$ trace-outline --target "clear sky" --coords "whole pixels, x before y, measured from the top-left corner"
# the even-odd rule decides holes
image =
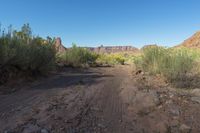
[[[100,44],[109,45],[132,45],[138,47],[140,47],[146,44],[158,44],[166,46],[172,46],[180,43],[187,38],[200,29],[200,0],[0,0],[0,21],[4,28],[11,24],[16,28],[20,28],[25,23],[30,23],[31,26],[35,35],[39,35],[43,37],[50,36],[60,36],[65,46],[71,46],[72,42],[82,46],[99,46]]]

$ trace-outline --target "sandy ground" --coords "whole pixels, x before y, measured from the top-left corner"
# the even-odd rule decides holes
[[[135,75],[131,66],[121,66],[102,68],[91,68],[83,70],[67,69],[50,77],[25,86],[19,90],[10,94],[0,94],[0,133],[180,133],[200,133],[200,98],[198,90],[193,94],[187,91],[178,91],[166,86],[160,87],[146,88],[144,84],[140,85],[147,78],[142,75]]]

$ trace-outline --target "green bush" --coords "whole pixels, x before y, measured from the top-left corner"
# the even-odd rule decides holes
[[[64,53],[65,54],[61,56],[62,60],[64,61],[66,65],[76,67],[81,67],[81,66],[94,64],[98,56],[96,53],[92,52],[85,48],[77,47],[74,43],[72,47],[73,48],[71,48]]]
[[[143,51],[143,55],[135,61],[135,63],[138,68],[142,68],[143,70],[148,72],[151,74],[160,74],[166,77],[169,81],[173,82],[178,81],[185,80],[189,74],[191,74],[194,67],[194,63],[196,60],[199,54],[196,52],[192,50],[185,48],[168,48],[153,46],[154,47],[149,47],[144,49]]]
[[[162,47],[151,46],[153,47],[148,47],[144,49],[143,50],[143,54],[141,60],[142,58],[142,66],[143,70],[150,72],[151,74],[155,74],[160,73],[162,72],[161,68],[162,70],[163,63],[165,63],[167,53],[167,49],[166,49]]]
[[[56,53],[53,44],[53,42],[43,39],[39,37],[35,37],[31,35],[31,30],[28,24],[27,24],[22,27],[21,31],[16,31],[5,33],[0,36],[0,71],[2,71],[5,69],[12,67],[18,69],[18,70],[23,72],[27,72],[31,74],[38,73],[42,73],[40,74],[46,73],[53,68],[55,60],[55,55]]]
[[[29,52],[29,56],[30,54],[28,61],[29,61],[28,64],[28,68],[31,70],[35,70],[41,72],[46,72],[44,71],[48,72],[48,71],[53,69],[55,61],[55,53],[56,53],[54,48],[52,44],[42,44],[39,42],[37,42],[38,37],[37,39],[36,37],[35,41],[34,39],[31,46],[30,44]]]
[[[112,54],[99,54],[99,57],[98,57],[96,62],[99,64],[101,64],[114,65],[119,64],[124,65],[126,58],[124,57],[125,56],[119,53],[114,53]]]
[[[187,79],[188,74],[192,72],[192,70],[195,66],[194,65],[195,60],[192,56],[192,52],[191,54],[187,49],[169,49],[163,59],[163,64],[160,64],[161,70],[164,76],[166,76],[172,83],[172,81],[181,80],[185,80],[186,77]]]

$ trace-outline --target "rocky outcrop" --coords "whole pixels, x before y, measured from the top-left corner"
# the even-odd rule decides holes
[[[99,47],[95,47],[97,48],[92,47],[88,48],[88,49],[97,53],[110,53],[125,52],[137,52],[140,50],[136,48],[131,46],[101,46]]]
[[[55,44],[56,50],[58,53],[62,53],[66,51],[66,49],[63,45],[61,40],[62,39],[58,37],[57,39],[56,37]]]
[[[178,45],[178,47],[182,46],[190,48],[200,48],[200,31],[198,32],[197,32],[191,37],[183,42],[182,44]]]
[[[125,52],[137,52],[140,50],[136,48],[131,46],[103,46],[103,45],[99,47],[85,47],[88,49],[94,52],[99,53],[110,53]],[[62,53],[66,51],[67,49],[71,49],[69,48],[65,48],[62,43],[61,38],[57,37],[59,38],[56,38],[55,43],[56,50],[58,53]]]

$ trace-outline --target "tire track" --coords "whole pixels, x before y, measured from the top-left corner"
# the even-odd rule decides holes
[[[87,132],[91,131],[91,133],[95,132],[100,133],[125,133],[125,127],[123,122],[123,118],[122,116],[124,112],[124,106],[122,100],[119,95],[121,89],[120,87],[123,80],[123,76],[122,75],[123,71],[119,71],[121,72],[119,73],[118,69],[115,68],[114,71],[115,75],[113,75],[113,77],[106,78],[103,82],[104,84],[102,88],[98,88],[98,92],[97,90],[96,95],[92,100],[91,98],[92,101],[90,105],[90,109],[87,114],[88,115],[83,116],[84,123],[80,123],[80,127],[75,127],[76,129],[80,128],[87,129]],[[92,109],[96,109],[95,111]]]

